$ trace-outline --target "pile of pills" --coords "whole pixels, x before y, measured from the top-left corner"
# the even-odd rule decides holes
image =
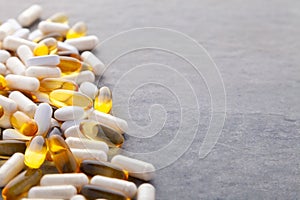
[[[155,169],[152,164],[122,155],[118,155],[118,150],[124,142],[123,134],[127,131],[128,126],[126,121],[110,114],[112,106],[112,94],[109,88],[104,86],[99,89],[94,83],[97,76],[101,75],[104,69],[104,65],[91,51],[98,43],[97,36],[87,35],[87,25],[83,22],[78,22],[69,27],[68,18],[64,13],[58,13],[39,23],[37,29],[31,32],[28,28],[41,18],[42,7],[38,5],[33,5],[20,14],[17,19],[9,19],[0,25],[0,125],[1,129],[0,152],[0,158],[4,161],[0,169],[0,185],[3,199],[8,200],[25,199],[69,199],[73,200],[92,199],[100,199],[115,200],[120,199],[155,200],[155,189],[150,183],[143,183],[137,189],[136,180],[147,182],[152,179]]]

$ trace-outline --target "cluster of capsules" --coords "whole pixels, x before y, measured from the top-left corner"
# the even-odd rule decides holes
[[[28,28],[41,17],[42,9],[40,5],[33,5],[20,14],[17,19],[9,19],[0,25],[0,39],[1,43],[0,58],[0,125],[1,129],[0,154],[2,165],[0,169],[0,187],[4,187],[1,192],[4,200],[29,199],[70,199],[74,200],[89,199],[102,199],[115,200],[120,199],[155,200],[155,188],[149,183],[143,183],[150,181],[153,177],[155,169],[153,165],[147,162],[120,155],[119,151],[124,141],[123,135],[127,130],[128,126],[126,121],[110,114],[112,106],[112,94],[108,87],[99,88],[94,84],[95,78],[101,74],[105,66],[91,51],[97,44],[98,38],[92,35],[86,36],[87,28],[84,22],[79,22],[69,28],[68,17],[62,13],[57,13],[44,21],[40,21],[36,30],[30,32]],[[137,187],[136,180],[142,183]]]

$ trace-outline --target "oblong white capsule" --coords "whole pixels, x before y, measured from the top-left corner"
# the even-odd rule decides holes
[[[96,121],[100,124],[108,127],[111,128],[121,134],[122,134],[128,130],[128,125],[126,121],[120,118],[95,110],[94,110],[92,114],[90,115],[90,119],[92,119]]]
[[[73,196],[70,200],[86,200],[86,198],[82,195],[77,195]]]
[[[91,36],[85,36],[77,38],[69,39],[65,40],[65,43],[69,44],[75,47],[80,51],[91,50],[94,48],[95,48],[99,41],[98,37],[94,35],[89,35]]]
[[[84,185],[89,183],[89,180],[87,176],[83,173],[65,173],[63,174],[47,174],[42,177],[40,181],[40,185],[42,186],[46,186],[65,185],[72,185],[79,189]]]
[[[58,109],[54,112],[54,116],[57,120],[62,121],[66,121],[82,119],[84,115],[84,109],[82,107],[74,106],[66,106]]]
[[[2,128],[9,129],[7,128],[12,128],[11,121],[10,123],[11,114],[4,113],[4,114],[0,119],[0,127]]]
[[[148,183],[143,183],[145,184],[141,184],[138,188],[137,196],[137,200],[155,200],[155,190],[154,186]]]
[[[1,23],[0,30],[0,40],[2,40],[9,35],[13,34],[15,31],[15,30],[12,24],[11,24],[7,22],[6,22],[2,24]]]
[[[93,177],[90,182],[91,184],[99,186],[105,188],[116,190],[121,192],[125,194],[127,197],[132,198],[136,195],[137,189],[136,185],[132,182],[127,181],[119,179],[97,175]]]
[[[9,52],[5,50],[0,50],[0,61],[1,63],[5,63],[10,56],[11,56]]]
[[[22,12],[17,18],[20,24],[25,27],[29,26],[34,22],[41,17],[42,11],[42,7],[38,5],[34,4]]]
[[[117,155],[112,158],[111,163],[112,163],[121,167],[125,170],[128,171],[130,176],[141,179],[147,181],[153,179],[155,170],[154,166],[150,163],[149,163],[139,160],[131,158],[121,155]]]
[[[72,148],[70,149],[76,159],[80,162],[84,160],[92,160],[103,161],[107,161],[107,155],[104,151],[100,150],[90,149],[80,149]]]
[[[11,113],[15,113],[13,112],[17,111],[17,106],[18,106],[16,102],[13,100],[2,95],[0,95],[0,104],[3,108],[5,113],[9,114]]]
[[[18,57],[21,59],[24,64],[26,64],[26,62],[29,58],[33,57],[33,53],[31,49],[27,46],[26,45],[22,45],[18,47],[17,52]]]
[[[78,125],[74,125],[76,126],[72,126],[68,128],[64,131],[64,134],[65,138],[74,137],[82,139],[82,138],[86,138],[81,132]]]
[[[20,28],[22,29],[17,30],[12,36],[21,38],[26,39],[28,38],[30,31],[29,29],[25,28]]]
[[[0,74],[2,75],[6,75],[7,68],[6,67],[3,63],[0,63]]]
[[[77,194],[77,190],[74,186],[70,185],[58,185],[54,186],[36,186],[31,188],[28,193],[28,197],[31,198],[47,198],[51,197],[52,198],[56,198],[69,199],[76,194]]]
[[[39,80],[33,77],[31,77],[24,76],[18,75],[10,74],[5,77],[5,80],[6,78],[8,88],[13,89],[24,91],[38,91],[40,84]]]
[[[52,107],[47,103],[43,103],[39,104],[36,110],[34,117],[34,119],[38,126],[38,130],[37,134],[40,135],[45,135],[48,131],[51,125],[52,114],[53,112]]]
[[[68,75],[66,75],[61,78],[69,80],[76,82],[78,84],[80,84],[84,82],[94,82],[95,80],[95,76],[93,72],[89,71],[82,71],[77,74],[75,73]]]
[[[11,18],[6,21],[6,22],[12,25],[12,26],[14,30],[14,32],[21,29],[22,27],[16,19],[12,18]]]
[[[19,75],[24,75],[26,68],[22,62],[16,57],[11,57],[6,61],[6,65],[9,70],[13,73]]]
[[[70,148],[85,149],[90,149],[101,150],[107,153],[109,149],[108,145],[104,142],[100,141],[96,141],[83,138],[72,137],[68,137],[66,140],[66,142]]]
[[[36,43],[22,38],[11,36],[7,36],[3,41],[3,48],[7,49],[8,50],[15,51],[17,50],[19,46],[23,45],[27,45],[31,50],[35,50],[33,49],[35,48],[37,44]]]
[[[61,23],[52,22],[48,21],[44,21],[40,22],[38,26],[39,30],[41,30],[44,34],[55,33],[59,33],[63,35],[67,35],[66,34],[68,31],[70,27],[69,26],[69,25]]]
[[[92,71],[96,74],[94,75],[101,75],[101,74],[103,71],[105,67],[105,66],[102,61],[99,60],[93,53],[89,51],[86,51],[81,54],[81,56],[82,60],[88,64],[92,67]]]
[[[15,129],[8,129],[10,128],[6,129],[2,132],[2,139],[5,140],[21,140],[28,141],[32,138],[28,136],[26,136],[24,135]]]
[[[20,172],[22,171],[25,166],[24,161],[24,154],[20,153],[14,153],[0,168],[0,187],[2,187],[4,186]]]
[[[63,132],[69,128],[73,126],[79,126],[81,121],[83,120],[70,120],[68,121],[69,120],[65,121],[61,124],[61,127],[60,127]]]
[[[84,94],[88,96],[89,97],[94,100],[98,93],[98,89],[96,85],[90,82],[82,82],[80,85],[79,91]]]
[[[55,67],[37,66],[31,66],[27,68],[25,72],[25,75],[31,77],[35,77],[39,79],[48,78],[57,78],[61,76],[61,71],[59,67]]]
[[[43,34],[39,29],[37,29],[33,31],[29,34],[28,39],[28,40],[32,41],[44,35]]]
[[[14,91],[9,94],[9,98],[16,102],[18,106],[18,109],[22,111],[28,115],[28,116],[33,117],[36,111],[37,107],[37,105],[30,99],[22,93],[18,91]]]
[[[74,53],[77,54],[79,53],[77,49],[78,48],[76,48],[73,46],[69,44],[62,42],[58,41],[57,44],[57,46],[58,50],[63,51],[69,51]]]
[[[26,65],[29,66],[54,66],[59,64],[60,62],[59,56],[57,55],[47,55],[43,56],[40,56],[32,57],[28,59],[27,58]]]

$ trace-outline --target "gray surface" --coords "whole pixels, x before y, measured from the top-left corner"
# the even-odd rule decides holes
[[[180,1],[113,1],[41,1],[46,10],[43,16],[47,16],[56,11],[66,10],[70,15],[72,23],[78,20],[87,21],[91,33],[97,34],[102,40],[122,31],[147,26],[170,28],[184,33],[195,39],[205,47],[217,65],[224,81],[227,98],[227,107],[226,122],[218,142],[210,154],[201,160],[198,155],[200,145],[203,140],[210,116],[210,107],[209,96],[203,82],[193,81],[192,72],[190,75],[191,81],[200,102],[201,113],[199,130],[191,146],[176,162],[159,170],[153,183],[157,189],[157,199],[300,199],[299,156],[300,149],[299,124],[300,115],[299,96],[300,98],[299,37],[300,2],[295,0],[281,1],[277,0],[271,1],[263,0],[243,1],[231,0],[227,1],[209,0],[205,1],[191,0],[186,2]],[[150,84],[143,87],[132,95],[129,107],[133,120],[142,126],[149,123],[148,109],[151,104],[158,103],[164,106],[169,117],[162,132],[151,139],[136,139],[129,136],[124,146],[127,150],[137,152],[150,152],[162,147],[173,138],[179,122],[177,100],[163,88]],[[131,66],[146,62],[166,63],[172,66],[185,65],[179,60],[162,52],[142,51],[126,57],[108,71],[101,83],[113,87],[116,80]],[[1,1],[0,19],[17,16],[20,11],[35,1]],[[190,109],[195,109],[194,105],[188,105]],[[189,125],[194,126],[192,118]],[[98,56],[105,60],[98,51]],[[151,162],[157,162],[154,157]],[[154,75],[160,72],[153,71]]]

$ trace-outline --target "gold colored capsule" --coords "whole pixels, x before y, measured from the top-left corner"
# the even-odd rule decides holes
[[[46,78],[40,81],[40,86],[39,91],[44,92],[51,92],[58,89],[72,90],[76,91],[78,90],[78,86],[75,82],[68,80],[60,78]]]
[[[41,40],[38,44],[34,49],[33,52],[35,56],[42,56],[51,54],[55,54],[57,51],[57,40],[53,38],[48,38]]]
[[[38,168],[44,163],[47,153],[47,146],[46,141],[43,136],[37,135],[31,139],[31,140],[25,152],[25,157],[24,161],[25,165],[31,168],[37,169]]]
[[[0,158],[3,159],[7,159],[15,153],[17,152],[24,153],[26,149],[26,142],[17,140],[1,140],[0,143]]]
[[[83,22],[77,22],[77,23],[73,25],[69,31],[67,33],[66,38],[69,39],[77,38],[85,36],[87,31],[87,27],[85,23]]]
[[[61,56],[65,56],[70,57],[77,59],[81,61],[81,56],[79,54],[75,53],[72,51],[59,51],[58,50],[57,55]]]
[[[23,134],[23,135],[28,136],[32,136],[36,134],[38,129],[37,123],[32,119],[24,113],[20,111],[15,111],[17,112],[13,113],[10,119],[10,121],[13,127]]]
[[[97,97],[95,99],[94,104],[94,108],[100,112],[109,113],[112,107],[112,94],[109,88],[105,86],[99,89],[99,93]]]
[[[44,44],[40,43],[35,47],[33,52],[35,56],[40,56],[47,55],[49,54],[49,50],[47,46]]]
[[[81,194],[85,196],[88,199],[100,199],[119,200],[130,200],[130,198],[128,198],[121,192],[114,190],[102,187],[95,185],[87,184],[89,185],[84,185],[81,190]]]
[[[4,115],[4,111],[3,106],[0,105],[0,118]]]
[[[60,56],[60,62],[57,66],[61,69],[62,74],[65,75],[70,74],[75,72],[79,72],[82,66],[81,62],[78,59],[71,57],[64,56]]]
[[[7,83],[4,76],[2,75],[0,75],[0,90],[8,89],[7,88]]]

